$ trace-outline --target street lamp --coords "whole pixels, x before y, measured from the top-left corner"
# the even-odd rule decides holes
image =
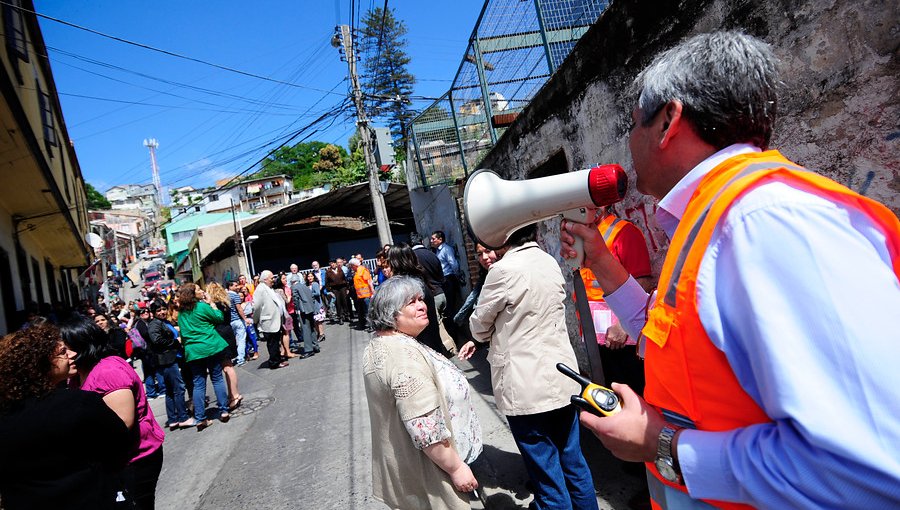
[[[253,275],[255,274],[255,270],[252,252],[252,243],[259,239],[259,235],[251,235],[246,238],[247,250],[249,258],[251,273],[250,278],[252,279]]]

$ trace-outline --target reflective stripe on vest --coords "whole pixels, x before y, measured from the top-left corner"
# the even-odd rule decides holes
[[[885,235],[895,274],[900,275],[900,223],[889,209],[830,180],[793,164],[775,151],[738,155],[720,164],[704,177],[691,199],[673,236],[660,277],[660,290],[642,333],[647,337],[645,366],[646,380],[645,397],[648,403],[666,411],[667,421],[672,413],[680,414],[699,430],[724,431],[772,421],[740,385],[723,352],[710,341],[699,318],[697,307],[696,282],[701,262],[716,228],[733,203],[746,193],[764,182],[784,182],[791,186],[858,210],[868,215]],[[655,507],[666,508],[663,503],[674,501],[667,496],[670,489],[686,492],[686,488],[662,480],[652,463],[647,463],[648,473],[666,488],[664,501],[654,500]],[[747,508],[738,504],[710,501],[713,506],[726,508]]]
[[[616,238],[623,228],[628,225],[628,222],[610,214],[603,219],[598,226],[599,230],[607,248],[611,250]],[[580,273],[585,285],[586,294],[589,301],[603,301],[603,291],[591,270],[587,268],[581,268]]]
[[[371,297],[372,293],[370,287],[370,283],[372,282],[370,273],[364,266],[360,265],[357,269],[353,279],[357,298],[361,299]]]

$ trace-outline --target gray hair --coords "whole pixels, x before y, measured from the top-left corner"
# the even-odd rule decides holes
[[[638,99],[642,125],[647,125],[670,100],[678,100],[684,105],[683,114],[697,130],[701,139],[718,149],[734,143],[747,142],[765,149],[770,141],[777,112],[778,60],[768,44],[751,36],[735,31],[725,31],[697,35],[657,56],[635,80],[631,91]]]
[[[418,296],[424,295],[424,287],[422,281],[417,278],[408,276],[394,276],[382,283],[371,301],[368,317],[370,323],[376,331],[386,331],[396,329],[396,317],[403,308]]]
[[[265,270],[260,273],[260,279],[261,281],[265,280],[274,275],[275,274],[271,271],[269,270]]]

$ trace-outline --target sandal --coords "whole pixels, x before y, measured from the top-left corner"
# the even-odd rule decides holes
[[[226,423],[229,421],[231,416],[230,415],[228,412],[224,412],[222,413],[221,413],[219,418],[221,422]]]
[[[215,423],[211,420],[207,419],[201,421],[196,424],[196,427],[198,431],[199,432],[213,425]]]
[[[239,395],[235,398],[232,398],[229,402],[228,408],[230,412],[238,408],[241,404],[243,399],[243,395]]]

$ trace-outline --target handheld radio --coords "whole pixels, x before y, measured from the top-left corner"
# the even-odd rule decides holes
[[[585,410],[600,417],[610,416],[621,411],[621,407],[619,398],[612,390],[594,383],[589,380],[562,363],[558,363],[556,367],[560,372],[581,384],[582,390],[580,395],[572,395],[571,402]]]

